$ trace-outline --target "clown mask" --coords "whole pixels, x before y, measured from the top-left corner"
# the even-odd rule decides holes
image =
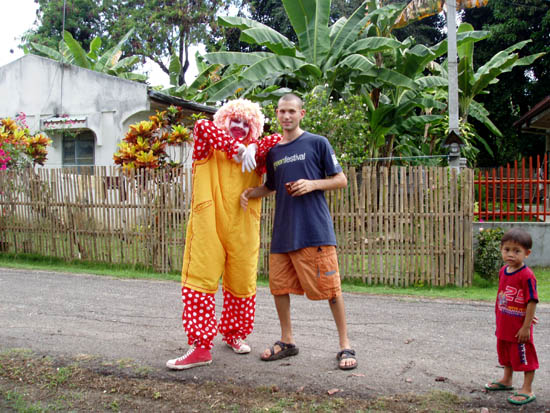
[[[236,117],[231,117],[229,124],[229,132],[232,137],[240,141],[244,141],[248,135],[250,130],[250,127],[247,121]]]

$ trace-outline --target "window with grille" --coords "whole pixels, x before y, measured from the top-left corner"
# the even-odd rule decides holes
[[[76,133],[77,134],[64,132],[63,137],[62,158],[63,166],[94,166],[95,140],[95,136],[93,132],[89,130],[87,130]]]

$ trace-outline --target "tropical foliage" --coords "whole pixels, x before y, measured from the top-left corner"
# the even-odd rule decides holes
[[[352,96],[346,102],[342,98],[336,99],[331,97],[327,98],[324,91],[317,93],[308,93],[303,96],[306,115],[300,125],[310,132],[322,135],[328,138],[335,150],[340,162],[352,166],[358,166],[363,164],[370,155],[369,141],[370,129],[364,121],[365,107],[360,96]],[[266,116],[266,123],[270,129],[270,133],[278,132],[283,133],[276,119],[275,105],[270,103],[264,106],[263,110]]]
[[[108,33],[104,10],[107,2],[100,0],[73,0],[69,1],[61,0],[33,0],[37,5],[35,25],[23,35],[23,46],[30,50],[30,42],[41,44],[56,49],[60,40],[63,36],[63,29],[70,32],[74,39],[80,43],[84,49],[88,49],[93,39],[98,36],[104,36]],[[106,49],[116,45],[116,38],[107,37]],[[65,13],[62,7],[66,4]]]
[[[413,131],[420,137],[429,137],[428,129],[435,124],[434,131],[442,131],[441,124],[447,110],[447,83],[446,62],[438,63],[447,52],[447,40],[429,47],[417,43],[410,37],[401,41],[391,34],[403,7],[394,3],[378,9],[374,3],[365,2],[348,18],[343,17],[332,24],[330,18],[330,1],[314,0],[282,0],[297,39],[297,45],[280,33],[261,23],[242,17],[219,17],[219,24],[241,30],[240,40],[264,48],[264,51],[247,53],[237,52],[208,52],[204,57],[209,64],[223,66],[221,79],[198,93],[197,97],[207,102],[214,102],[237,96],[246,96],[259,100],[269,100],[291,89],[302,94],[324,92],[324,96],[351,103],[355,96],[359,96],[357,104],[364,108],[362,121],[366,126],[365,141],[362,145],[363,153],[370,157],[388,157],[413,152],[411,135]],[[464,25],[459,32],[457,40],[461,59],[460,76],[460,99],[463,129],[470,129],[468,115],[478,119],[495,133],[500,133],[490,120],[487,111],[473,99],[501,74],[519,65],[528,65],[541,56],[536,54],[521,59],[515,51],[525,44],[518,44],[499,53],[475,72],[472,64],[473,44],[487,37],[488,33]],[[467,139],[478,139],[485,144],[476,133],[465,134]],[[475,159],[471,151],[470,158]]]
[[[55,48],[58,39],[62,38],[63,17],[65,17],[65,28],[87,51],[94,38],[99,37],[103,38],[106,49],[113,47],[131,28],[135,31],[131,41],[126,43],[123,48],[123,56],[137,56],[139,62],[152,61],[166,74],[170,74],[170,62],[175,58],[179,61],[180,72],[176,74],[177,78],[176,86],[184,85],[184,77],[190,62],[189,47],[195,44],[206,43],[213,31],[211,25],[215,15],[228,10],[231,5],[240,8],[246,1],[240,0],[72,0],[66,3],[66,11],[63,11],[64,0],[34,0],[39,5],[37,13],[37,28],[27,32],[25,38],[27,46],[32,42]]]
[[[499,227],[495,227],[493,228],[481,229],[477,236],[477,246],[475,251],[474,266],[475,271],[478,272],[481,277],[488,280],[495,280],[498,276],[499,270],[503,263],[501,251],[501,240],[504,233],[503,229]]]
[[[7,118],[0,119],[0,170],[11,168],[22,168],[38,164],[43,165],[47,158],[47,148],[52,142],[48,137],[41,133],[31,134],[25,122],[25,115],[21,113],[15,119]]]
[[[133,34],[135,30],[130,30],[115,46],[106,51],[102,52],[101,48],[102,42],[101,38],[96,37],[91,41],[88,53],[82,47],[73,37],[68,31],[65,31],[63,40],[59,42],[58,51],[52,48],[47,46],[32,42],[31,45],[35,51],[52,59],[65,63],[73,64],[84,68],[135,81],[145,81],[147,77],[142,74],[133,73],[132,69],[140,60],[138,56],[134,56],[121,59],[123,46]]]
[[[141,79],[130,71],[147,58],[157,63],[170,77],[171,86],[162,92],[187,99],[211,104],[238,96],[245,96],[268,105],[290,89],[336,116],[349,116],[362,124],[345,145],[335,137],[335,145],[355,164],[365,158],[439,154],[447,131],[447,42],[437,41],[440,30],[413,29],[409,18],[401,19],[404,5],[370,1],[350,0],[284,0],[280,1],[232,0],[225,2],[214,0],[191,1],[187,0],[74,0],[68,7],[66,26],[67,30],[58,46],[51,40],[60,37],[62,0],[36,0],[39,5],[38,29],[27,33],[28,47],[49,57],[128,78]],[[549,7],[544,0],[530,0],[529,4],[516,8],[501,0],[493,0],[484,8],[465,10],[463,20],[474,22],[473,26],[462,25],[458,37],[461,130],[467,158],[474,164],[478,151],[498,157],[510,132],[513,114],[524,113],[544,89],[536,87],[548,80],[548,56],[541,56],[548,48]],[[183,78],[189,63],[188,46],[200,42],[219,49],[204,56],[194,55],[200,74],[187,86]],[[231,4],[239,10],[237,17],[219,17],[217,23],[211,21]],[[419,9],[427,0],[415,0],[404,10]],[[492,134],[488,143],[475,129]],[[436,27],[439,17],[423,19]],[[496,119],[486,110],[501,112]],[[338,132],[329,130],[326,135],[337,136]],[[506,79],[504,86],[497,83],[498,79]],[[220,39],[220,33],[231,38]],[[398,29],[403,22],[410,25]]]
[[[512,124],[549,94],[550,86],[550,2],[543,0],[531,0],[523,2],[512,2],[505,0],[491,0],[486,7],[478,9],[469,9],[464,12],[462,21],[469,23],[475,28],[489,31],[491,35],[484,41],[477,44],[473,55],[474,67],[480,67],[498,51],[503,50],[519,42],[530,40],[523,48],[516,50],[520,57],[543,52],[547,53],[528,66],[520,67],[499,76],[499,82],[489,85],[486,90],[488,93],[481,95],[476,99],[490,112],[492,120],[503,133],[502,137],[492,133],[485,137],[493,150],[492,154],[482,149],[478,160],[480,164],[488,166],[505,164],[524,156],[539,154],[545,152],[545,142],[544,135],[532,135],[520,134]]]
[[[170,158],[166,150],[167,146],[180,146],[191,140],[190,131],[183,125],[186,120],[186,116],[181,108],[172,106],[164,111],[157,111],[156,115],[150,117],[150,121],[142,121],[136,124],[131,125],[128,132],[119,145],[119,151],[113,155],[115,164],[121,165],[125,171],[130,171],[136,169],[155,169],[167,166],[175,166],[175,164]]]

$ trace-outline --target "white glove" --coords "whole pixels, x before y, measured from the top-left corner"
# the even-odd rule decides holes
[[[241,163],[243,160],[243,156],[246,150],[246,146],[244,144],[240,143],[239,143],[237,147],[237,152],[238,153],[233,156],[233,160],[238,163]]]
[[[257,149],[257,145],[256,144],[252,144],[247,146],[246,149],[243,155],[242,166],[242,172],[249,172],[253,171],[256,167],[256,160],[255,158]]]

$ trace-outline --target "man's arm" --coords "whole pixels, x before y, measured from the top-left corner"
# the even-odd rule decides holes
[[[248,200],[258,198],[265,197],[276,191],[267,188],[264,183],[263,185],[251,188],[248,188],[243,191],[240,197],[240,205],[245,211],[248,205]]]
[[[347,179],[344,173],[341,172],[329,177],[324,179],[316,180],[311,180],[301,179],[294,182],[290,185],[289,191],[292,196],[301,196],[313,191],[318,190],[326,191],[329,190],[333,190],[343,188],[347,186]]]

